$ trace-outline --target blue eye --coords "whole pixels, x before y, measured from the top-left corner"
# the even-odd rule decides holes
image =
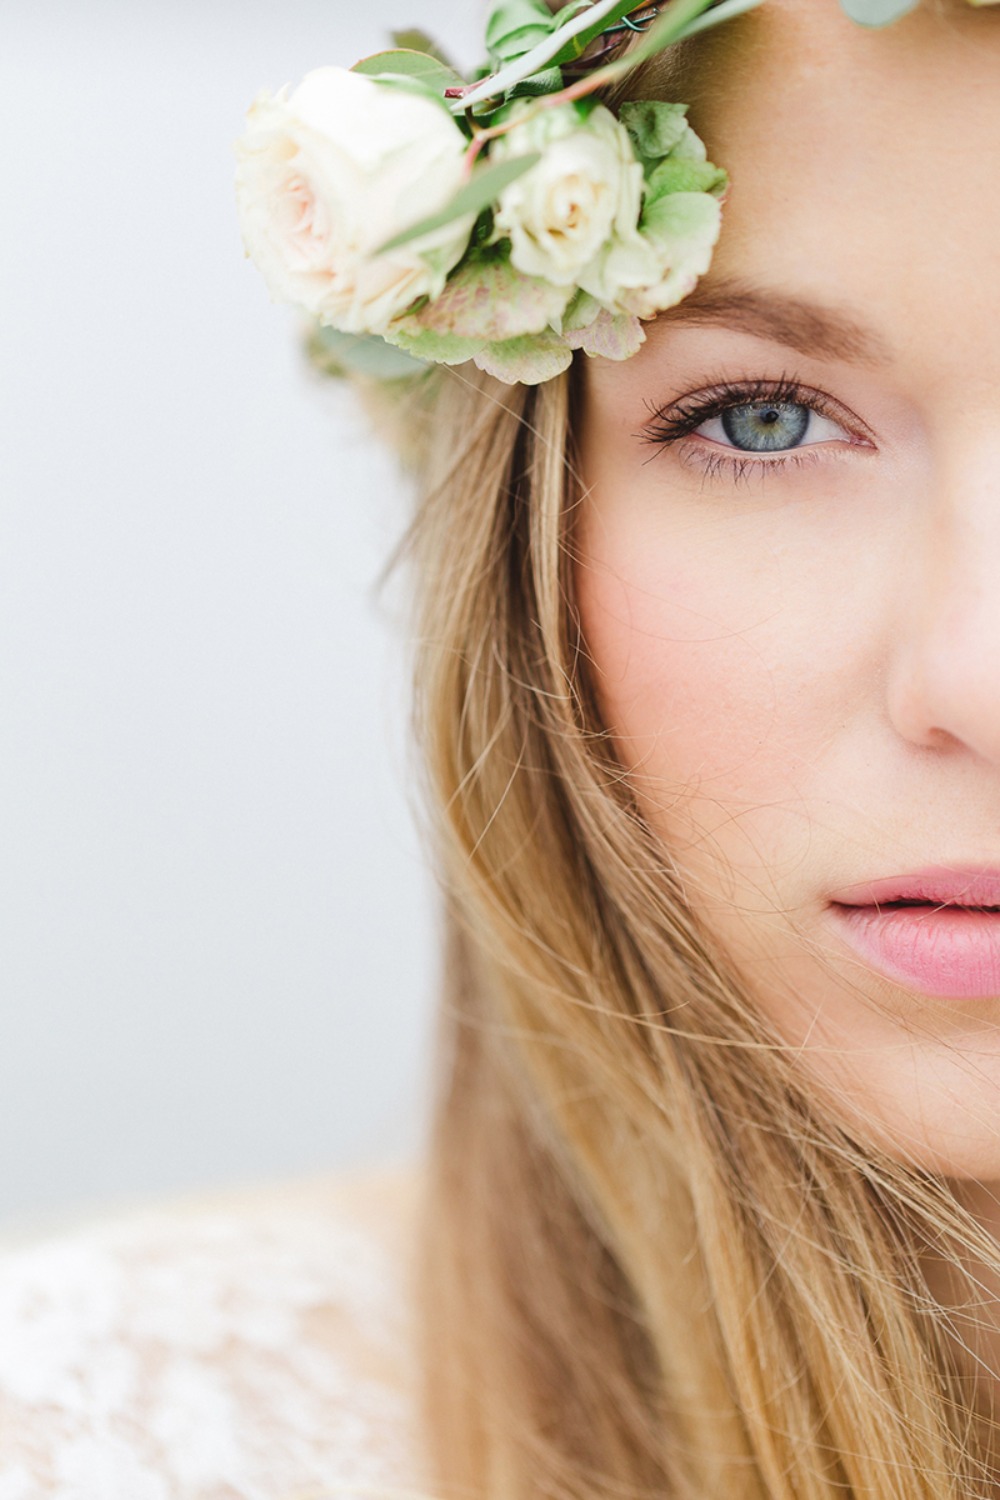
[[[770,402],[728,408],[720,418],[725,435],[735,446],[752,451],[773,451],[795,447],[803,440],[808,429],[810,413],[808,409],[798,404]]]
[[[726,407],[692,430],[694,434],[742,451],[752,453],[770,453],[786,451],[802,446],[808,440],[812,443],[848,438],[849,434],[837,423],[822,415],[813,408],[798,402],[778,400],[758,400]]]
[[[723,381],[689,393],[658,408],[647,402],[652,417],[639,437],[661,451],[695,438],[682,452],[682,462],[702,465],[713,477],[728,467],[736,478],[746,478],[750,472],[778,471],[782,464],[820,458],[822,448],[832,445],[868,448],[870,444],[851,421],[851,415],[825,393],[806,386],[794,377],[784,376],[776,380]]]

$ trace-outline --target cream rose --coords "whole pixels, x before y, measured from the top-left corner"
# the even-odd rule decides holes
[[[512,264],[526,275],[542,277],[558,285],[573,286],[612,236],[634,232],[639,217],[643,186],[643,170],[635,155],[627,132],[610,111],[599,104],[584,119],[572,103],[542,110],[528,101],[518,111],[528,117],[514,124],[491,148],[492,161],[540,151],[543,159],[501,193],[495,216],[495,237],[510,237]]]
[[[709,189],[720,174],[707,162],[704,144],[687,124],[666,159],[652,174],[638,227],[614,234],[580,276],[580,286],[612,313],[649,319],[683,299],[709,267],[721,227],[721,205],[718,197]],[[660,175],[673,168],[676,186],[665,191]]]
[[[249,109],[247,131],[237,143],[237,204],[245,249],[263,275],[274,300],[299,304],[326,325],[349,333],[379,333],[418,297],[439,295],[449,273],[465,253],[475,220],[469,216],[386,254],[375,255],[376,248],[400,231],[443,208],[463,185],[466,138],[447,111],[425,97],[334,66],[311,71],[293,93],[260,94]]]

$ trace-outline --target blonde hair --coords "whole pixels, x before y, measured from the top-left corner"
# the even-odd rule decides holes
[[[582,493],[574,452],[575,372],[534,389],[505,387],[467,368],[430,373],[381,410],[419,484],[419,509],[401,552],[414,578],[415,718],[446,927],[435,1112],[420,1240],[423,1413],[437,1496],[451,1500],[973,1500],[995,1480],[990,1382],[977,1379],[983,1289],[972,1266],[1000,1276],[997,1247],[940,1179],[894,1160],[847,1130],[764,1020],[743,980],[688,904],[669,850],[646,823],[602,717],[574,600],[574,515]],[[928,1257],[949,1262],[967,1300],[939,1306],[926,1284]]]
[[[446,931],[435,1112],[421,1225],[419,1275],[424,1425],[440,1500],[845,1500],[972,1500],[991,1482],[992,1411],[975,1378],[982,1288],[967,1263],[999,1267],[996,1246],[940,1181],[852,1138],[763,1020],[740,976],[689,907],[669,851],[645,822],[599,712],[573,597],[573,517],[581,493],[573,453],[574,373],[534,389],[505,387],[467,368],[432,372],[383,413],[419,482],[420,508],[401,550],[414,578],[415,712]],[[950,1261],[969,1301],[956,1313],[934,1303],[922,1269],[928,1253]]]

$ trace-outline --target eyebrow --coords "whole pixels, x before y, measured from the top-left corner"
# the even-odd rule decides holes
[[[674,309],[667,310],[657,321],[665,325],[721,326],[790,347],[803,354],[857,363],[882,364],[890,358],[889,346],[884,340],[841,311],[771,290],[732,280],[697,287]]]

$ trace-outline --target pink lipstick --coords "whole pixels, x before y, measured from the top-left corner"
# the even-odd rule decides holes
[[[870,967],[895,982],[926,995],[945,998],[1000,998],[1000,869],[937,866],[899,877],[890,877],[843,888],[833,894],[831,908],[841,936]]]

